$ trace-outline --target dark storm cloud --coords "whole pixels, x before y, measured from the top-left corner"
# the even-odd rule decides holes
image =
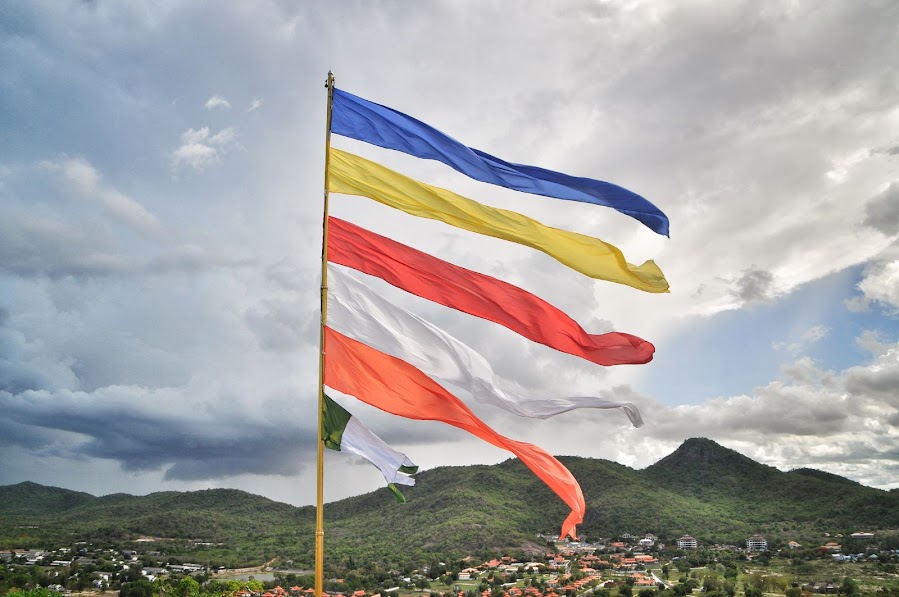
[[[869,201],[865,207],[865,217],[864,224],[887,235],[899,234],[899,183],[893,182],[881,193]]]
[[[298,474],[314,449],[314,424],[307,418],[302,420],[283,413],[266,421],[254,420],[251,412],[240,413],[232,407],[206,408],[203,417],[192,416],[180,394],[163,391],[151,392],[139,387],[109,387],[90,393],[31,391],[16,395],[0,391],[0,403],[5,414],[5,427],[28,431],[6,435],[6,442],[46,450],[65,451],[68,455],[115,460],[127,471],[165,470],[165,478],[183,480],[212,479],[241,474],[292,475]]]

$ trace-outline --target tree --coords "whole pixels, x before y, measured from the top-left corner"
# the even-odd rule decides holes
[[[858,583],[854,580],[849,577],[845,577],[839,588],[839,594],[852,596],[861,594]]]
[[[123,583],[120,590],[120,597],[153,597],[153,586],[151,582],[146,579],[138,579],[140,580],[131,581]]]
[[[199,583],[191,577],[187,576],[180,580],[174,591],[178,597],[199,597],[200,589]]]

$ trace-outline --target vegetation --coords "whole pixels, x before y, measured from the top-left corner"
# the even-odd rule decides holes
[[[817,541],[823,532],[847,534],[852,531],[899,528],[899,493],[869,488],[834,475],[807,470],[780,472],[705,439],[692,439],[660,462],[640,471],[610,461],[573,457],[560,458],[580,482],[587,501],[586,517],[578,531],[589,539],[652,532],[668,545],[687,533],[703,542],[742,544],[751,533],[764,533],[773,547],[783,547],[788,540]],[[314,510],[310,507],[299,508],[240,491],[223,489],[192,492],[164,492],[141,496],[118,494],[101,497],[28,483],[0,487],[0,548],[54,548],[75,538],[96,543],[113,542],[122,546],[142,536],[165,538],[166,552],[176,561],[194,561],[232,567],[257,565],[276,557],[294,568],[309,568],[313,561]],[[444,467],[419,473],[417,485],[405,491],[408,503],[397,506],[386,489],[328,504],[325,511],[328,558],[351,570],[357,562],[402,571],[438,558],[483,557],[512,552],[527,555],[545,552],[547,542],[536,533],[554,534],[567,514],[565,505],[516,459],[492,466]]]

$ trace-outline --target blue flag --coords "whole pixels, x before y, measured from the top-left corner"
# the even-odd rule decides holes
[[[332,111],[331,132],[385,148],[400,151],[419,158],[437,160],[476,180],[532,194],[605,206],[637,219],[655,232],[669,236],[669,221],[663,212],[643,197],[618,185],[594,179],[573,176],[533,166],[510,163],[479,150],[468,147],[436,129],[410,116],[338,89],[334,89]]]

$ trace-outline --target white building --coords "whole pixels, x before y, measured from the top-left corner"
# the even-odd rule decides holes
[[[677,544],[679,549],[694,549],[698,548],[698,542],[694,537],[690,536],[683,536],[677,540]]]
[[[746,548],[751,551],[762,551],[767,550],[768,546],[767,542],[765,538],[759,535],[752,535],[746,542]]]

